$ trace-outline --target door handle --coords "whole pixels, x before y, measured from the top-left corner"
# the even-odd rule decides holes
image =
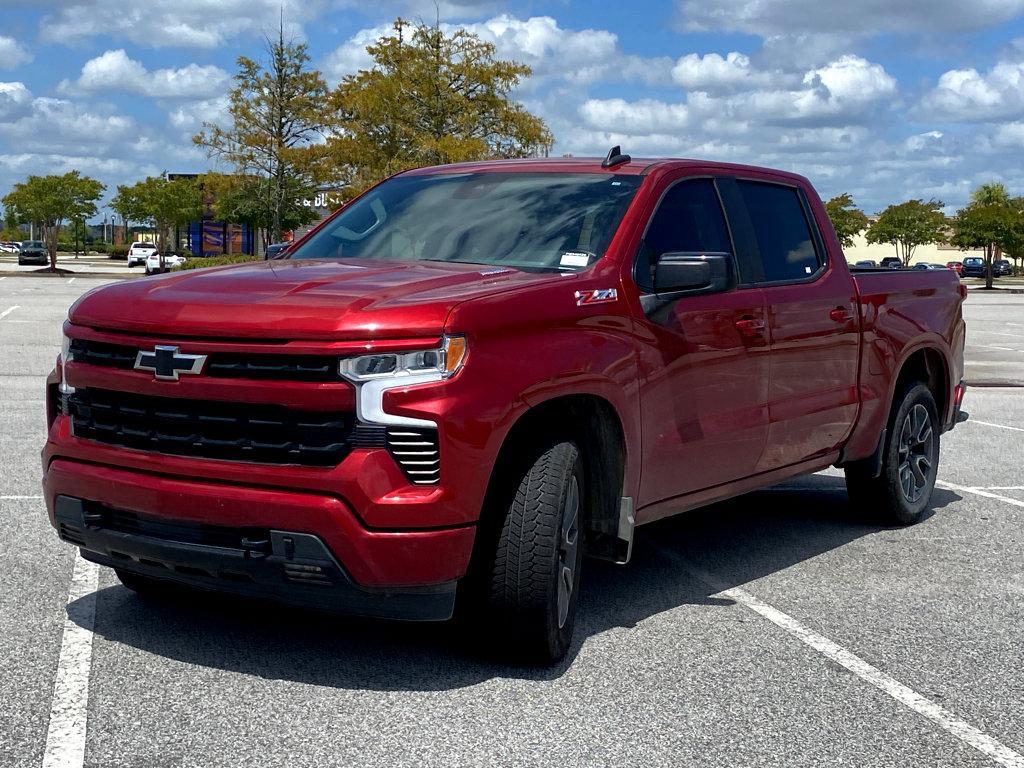
[[[751,317],[744,317],[735,321],[735,327],[742,336],[751,337],[758,337],[763,336],[766,322],[762,319]]]
[[[849,309],[845,307],[836,307],[829,311],[829,315],[830,319],[837,323],[846,323],[853,320],[853,316]]]

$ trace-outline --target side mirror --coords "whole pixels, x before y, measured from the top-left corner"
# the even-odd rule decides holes
[[[668,252],[662,255],[656,265],[654,273],[654,291],[658,294],[681,292],[700,294],[726,292],[735,286],[731,256],[723,253]]]

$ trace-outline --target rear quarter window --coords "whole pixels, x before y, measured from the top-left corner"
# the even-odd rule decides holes
[[[816,273],[822,264],[802,201],[796,188],[776,184],[739,180],[738,185],[750,217],[764,272],[764,281],[769,282],[789,281],[806,279]]]

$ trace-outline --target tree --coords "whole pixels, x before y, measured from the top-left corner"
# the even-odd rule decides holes
[[[2,229],[0,229],[0,240],[7,241],[18,241],[22,240],[24,234],[15,211],[9,205],[4,212]]]
[[[916,199],[888,206],[868,229],[866,239],[868,243],[889,243],[894,245],[904,265],[908,266],[918,245],[940,242],[945,239],[949,223],[942,211],[944,203],[933,199],[927,202]]]
[[[826,201],[825,206],[841,245],[845,248],[853,247],[855,236],[867,228],[869,224],[868,217],[859,209],[855,205],[851,196],[847,192]]]
[[[549,150],[554,139],[544,122],[510,99],[510,93],[532,70],[526,65],[495,58],[496,47],[468,31],[459,29],[448,34],[438,25],[412,24],[400,18],[393,23],[394,34],[382,37],[367,48],[374,66],[344,78],[332,96],[326,153],[337,178],[344,180],[351,194],[389,175],[415,166],[493,158],[511,158],[535,155]]]
[[[264,233],[264,248],[269,244],[266,234],[273,230],[273,211],[271,206],[270,179],[261,176],[236,174],[230,175],[210,172],[201,177],[204,191],[211,199],[215,216],[223,221],[245,224],[253,229]],[[303,203],[302,192],[296,180],[289,180],[285,185],[283,198],[285,203],[280,212],[280,224],[282,231],[289,231],[314,221],[318,216],[313,209]]]
[[[263,64],[243,56],[237,59],[239,70],[234,79],[236,84],[229,96],[229,110],[231,125],[223,127],[204,123],[204,130],[192,139],[195,143],[206,148],[209,156],[228,162],[240,173],[259,176],[266,180],[266,187],[258,190],[259,194],[265,195],[270,216],[271,237],[276,241],[281,238],[287,211],[292,210],[297,200],[311,196],[317,179],[317,165],[323,155],[312,146],[320,137],[321,121],[328,95],[326,83],[319,72],[308,69],[309,57],[306,44],[284,40],[283,25],[275,42],[267,38],[268,65]]]
[[[997,197],[972,198],[972,202],[958,212],[953,222],[953,244],[965,248],[983,248],[985,252],[986,270],[986,288],[991,289],[993,285],[993,261],[1001,250],[1011,251],[1019,248],[1024,241],[1024,209],[1019,200],[1011,201],[1007,195],[1002,201]]]
[[[183,177],[168,179],[164,176],[147,178],[130,186],[119,186],[117,194],[111,204],[124,218],[148,224],[156,229],[161,265],[163,269],[163,257],[168,251],[167,238],[172,227],[186,224],[201,217],[202,211],[200,190],[197,180]]]
[[[1004,185],[998,182],[990,182],[981,185],[971,193],[971,202],[983,206],[1008,204],[1011,199]]]
[[[96,214],[98,201],[105,188],[103,184],[76,171],[72,171],[62,175],[29,176],[27,180],[16,184],[11,192],[3,198],[3,204],[21,222],[34,222],[41,226],[44,241],[49,252],[50,270],[56,270],[56,252],[61,229],[65,223],[77,219],[83,220]]]

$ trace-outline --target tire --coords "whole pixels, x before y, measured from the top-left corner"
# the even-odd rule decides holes
[[[585,498],[584,477],[580,453],[575,443],[564,441],[535,451],[525,470],[520,473],[511,498],[502,506],[503,518],[486,587],[484,618],[489,621],[489,628],[514,659],[527,663],[552,664],[561,660],[570,648],[575,622],[582,559],[581,534]]]
[[[865,511],[880,514],[886,522],[896,525],[910,525],[920,522],[926,516],[937,475],[940,449],[938,412],[931,391],[921,382],[911,382],[906,385],[896,399],[889,419],[879,476],[873,477],[874,468],[871,459],[852,463],[845,468],[847,490],[852,503]]]

